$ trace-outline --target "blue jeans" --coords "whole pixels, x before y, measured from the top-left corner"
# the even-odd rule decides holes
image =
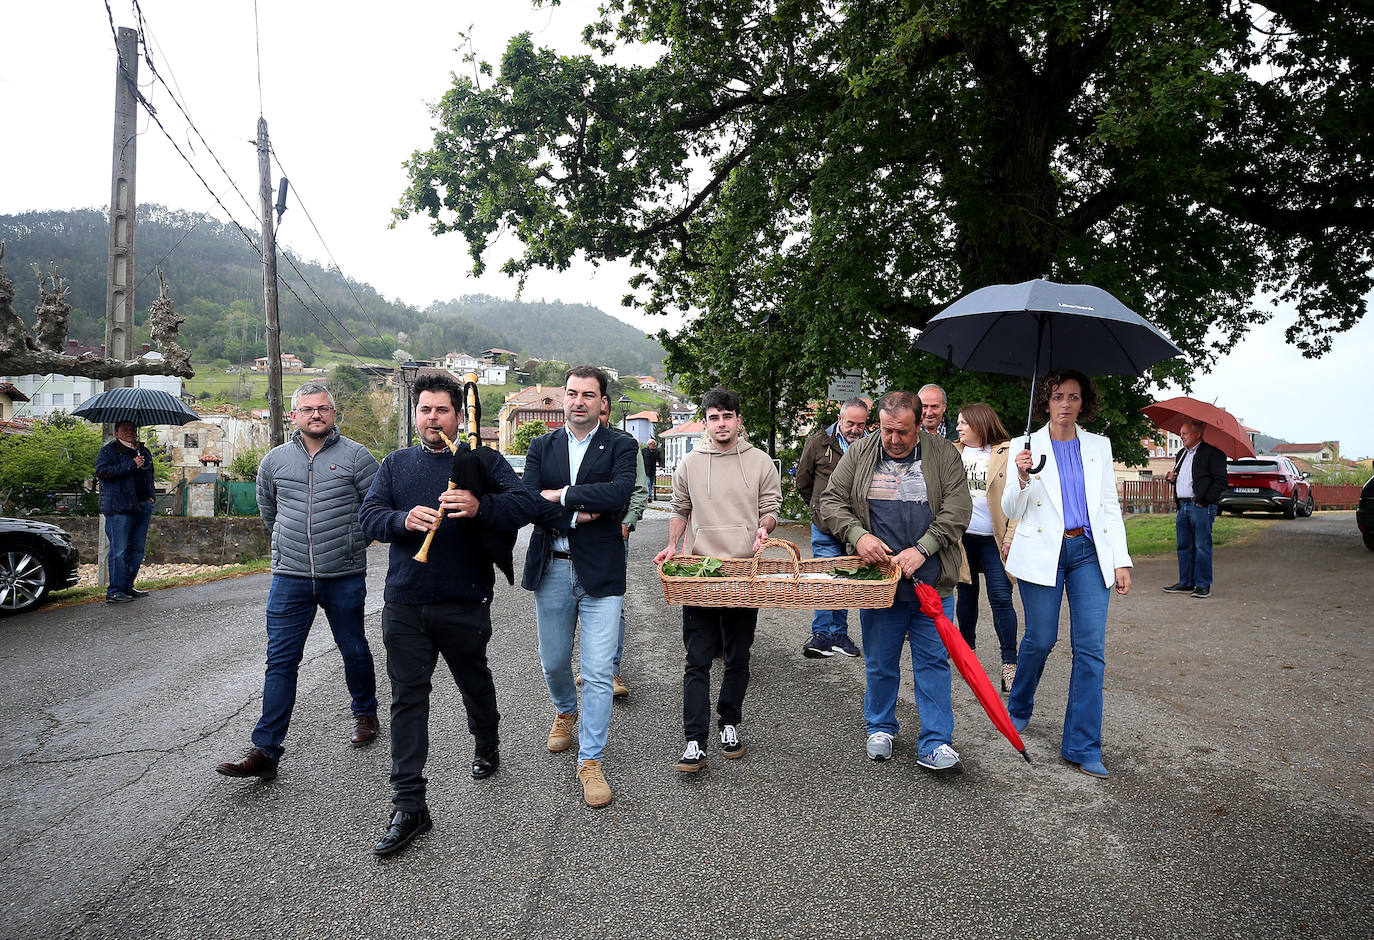
[[[1011,584],[1004,567],[996,537],[964,533],[962,540],[971,576],[971,584],[957,584],[957,619],[961,634],[971,649],[976,648],[975,641],[979,594],[978,577],[981,572],[986,581],[989,604],[992,610],[994,630],[999,640],[1002,664],[1017,664],[1017,616],[1012,603]]]
[[[812,630],[813,635],[829,635],[840,636],[847,635],[847,610],[816,610],[813,615]],[[811,544],[813,557],[820,558],[837,557],[845,555],[845,546],[842,541],[824,532],[812,523],[811,530]]]
[[[1212,525],[1217,512],[1217,506],[1200,506],[1195,501],[1180,502],[1176,518],[1176,543],[1180,584],[1209,589],[1212,582]]]
[[[108,580],[107,597],[117,593],[128,593],[133,587],[146,551],[146,539],[153,506],[152,502],[143,501],[136,512],[105,515],[105,530],[109,544],[107,559]]]
[[[1085,534],[1062,541],[1056,584],[1051,587],[1020,580],[1019,585],[1026,622],[1017,674],[1007,701],[1008,712],[1015,719],[1029,719],[1033,711],[1035,692],[1048,656],[1057,642],[1062,596],[1068,591],[1072,664],[1061,746],[1063,758],[1078,763],[1101,759],[1101,734],[1106,622],[1110,589],[1106,586],[1093,542]]]
[[[582,632],[580,647],[580,671],[582,679],[582,697],[580,713],[579,760],[600,759],[607,741],[612,701],[612,662],[618,639],[623,596],[592,597],[584,592],[570,560],[554,558],[550,563],[534,593],[540,663],[553,705],[561,713],[579,712],[578,693],[571,662],[574,637],[580,619]]]
[[[376,683],[373,659],[364,630],[363,615],[367,576],[361,573],[326,580],[273,574],[266,612],[268,643],[262,715],[252,734],[252,743],[273,759],[279,759],[296,698],[298,671],[317,608],[323,608],[343,660],[346,685],[352,698],[351,710],[354,717],[377,713]]]
[[[931,618],[921,613],[919,603],[896,600],[891,608],[859,610],[866,672],[864,711],[868,734],[883,731],[895,735],[898,730],[896,710],[901,672],[902,645],[910,644],[916,703],[921,723],[918,753],[924,755],[940,744],[952,744],[954,718],[951,702],[951,675],[947,651]],[[946,617],[954,614],[954,597],[942,599]]]

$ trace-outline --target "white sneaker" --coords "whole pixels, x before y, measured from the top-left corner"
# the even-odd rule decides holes
[[[705,750],[693,739],[688,742],[682,756],[674,768],[680,772],[696,773],[705,768],[707,757]]]
[[[892,750],[893,735],[886,732],[878,731],[869,735],[867,739],[866,751],[869,758],[875,761],[885,761],[891,758]]]
[[[728,759],[735,759],[744,756],[744,747],[739,739],[736,725],[726,725],[720,729],[720,740],[724,757]]]
[[[955,772],[962,771],[962,763],[959,755],[949,744],[940,744],[927,754],[919,757],[917,763],[923,768],[937,772]]]

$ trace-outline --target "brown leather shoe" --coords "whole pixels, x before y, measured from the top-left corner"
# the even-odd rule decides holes
[[[614,674],[612,683],[613,691],[613,698],[623,698],[628,697],[630,691],[627,686],[623,683],[619,674]]]
[[[573,732],[578,716],[577,712],[570,713],[556,713],[548,738],[547,748],[550,752],[557,753],[565,751],[572,745]]]
[[[350,741],[352,747],[363,747],[372,743],[378,735],[379,725],[377,715],[357,715]]]
[[[236,762],[223,762],[217,765],[216,771],[222,775],[238,778],[257,777],[266,782],[276,779],[278,775],[278,761],[270,758],[260,748],[254,747],[248,750],[242,759]]]
[[[588,759],[581,762],[578,767],[577,776],[583,788],[584,800],[589,807],[596,808],[602,807],[612,802],[612,791],[601,768],[601,762],[596,759]]]

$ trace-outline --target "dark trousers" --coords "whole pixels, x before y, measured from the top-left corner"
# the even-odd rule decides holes
[[[742,706],[749,680],[749,659],[756,628],[758,610],[749,608],[710,608],[683,606],[683,636],[686,658],[683,686],[684,733],[687,740],[695,740],[704,745],[710,730],[710,672],[712,661],[718,652],[723,652],[724,671],[717,704],[718,726],[739,725],[742,715]]]
[[[424,767],[429,749],[428,722],[430,707],[431,678],[439,656],[443,657],[460,691],[467,714],[468,727],[479,749],[497,745],[499,720],[494,683],[485,652],[492,633],[489,602],[412,605],[387,602],[383,608],[382,629],[392,693],[391,726],[393,804],[397,810],[415,812],[426,808]]]

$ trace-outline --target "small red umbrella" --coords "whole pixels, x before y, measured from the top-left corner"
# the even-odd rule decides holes
[[[958,630],[945,614],[939,594],[929,585],[916,581],[915,587],[921,610],[933,620],[941,638],[959,672],[971,689],[993,723],[1029,764],[1031,762],[1023,742],[1011,722],[1010,716],[979,661]]]
[[[1220,449],[1229,458],[1254,457],[1255,453],[1249,436],[1234,416],[1221,407],[1186,396],[1180,396],[1148,405],[1140,410],[1164,430],[1178,434],[1183,423],[1196,422],[1203,424],[1202,440]]]

